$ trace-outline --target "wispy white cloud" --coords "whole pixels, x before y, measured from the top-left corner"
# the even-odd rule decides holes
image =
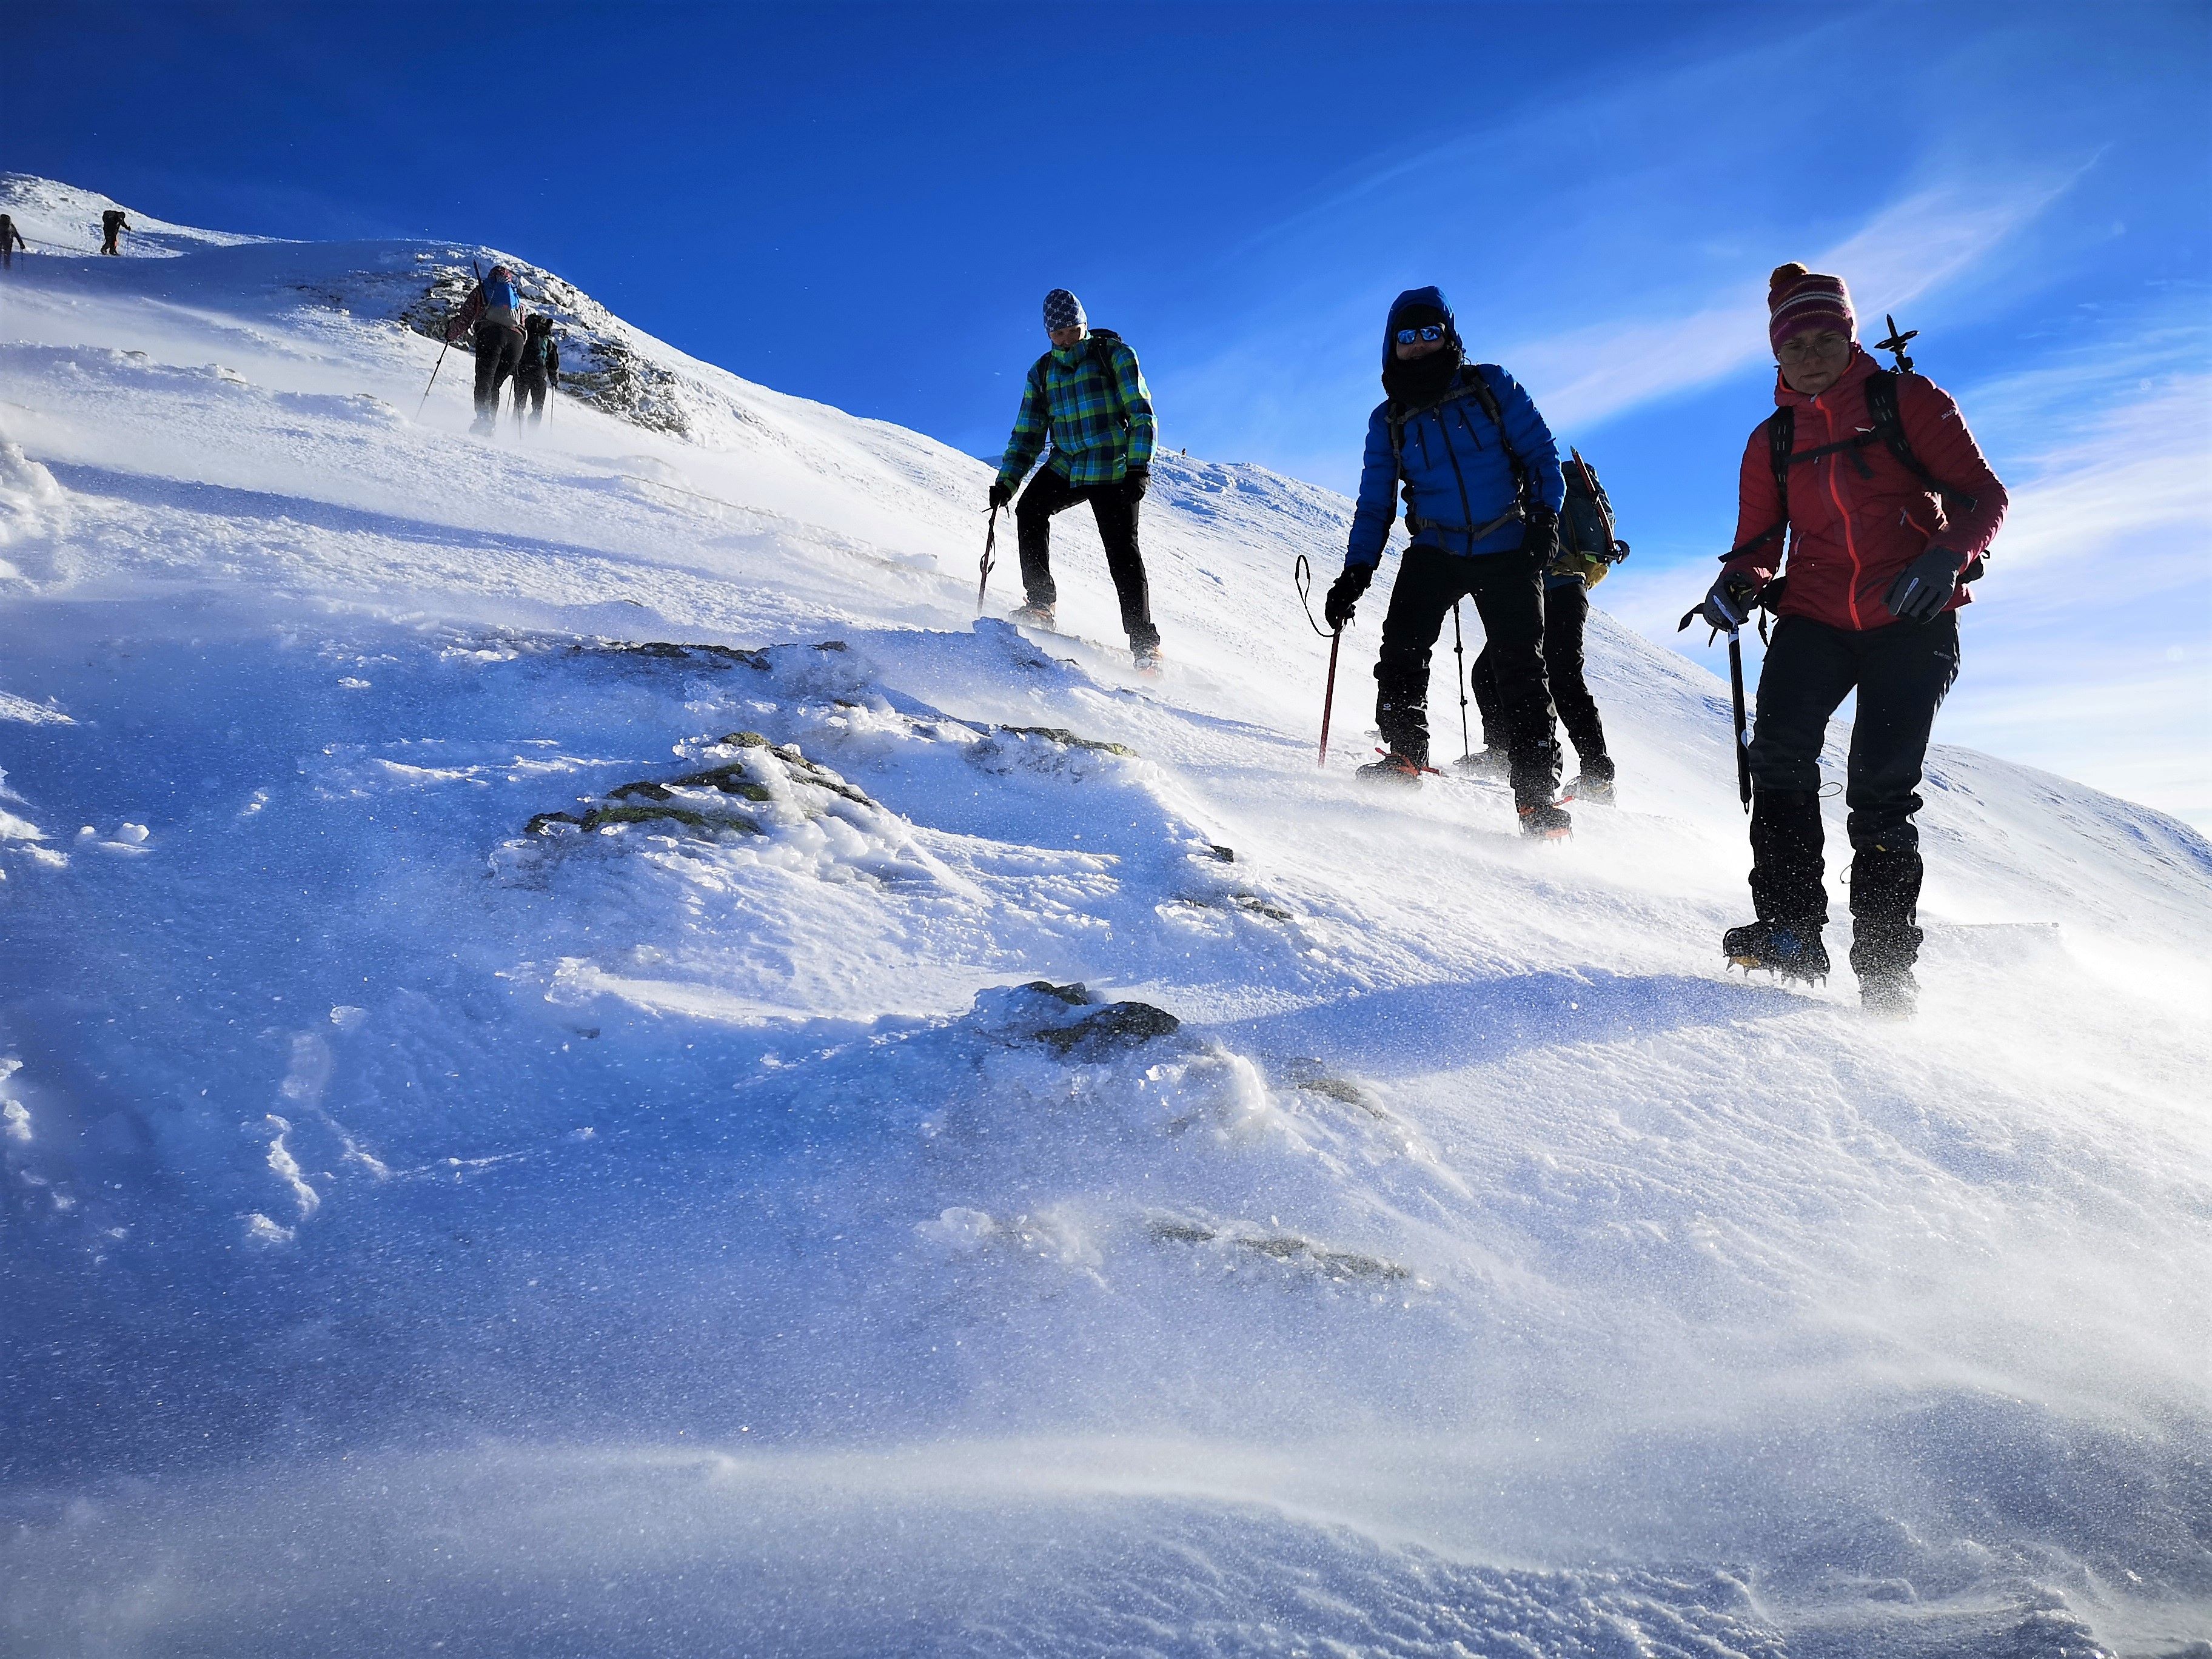
[[[1711,302],[1691,312],[1656,319],[1632,314],[1512,345],[1510,360],[1556,428],[1582,429],[1650,399],[1711,382],[1766,357],[1765,270],[1753,270]],[[1812,257],[1812,268],[1845,274],[1863,314],[1899,309],[1975,266],[2018,229],[2035,219],[2080,176],[2076,172],[1994,188],[1986,179],[1919,189],[1881,210],[1849,237]]]

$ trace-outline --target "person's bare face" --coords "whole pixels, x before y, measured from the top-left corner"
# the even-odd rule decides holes
[[[1817,396],[1836,383],[1849,365],[1851,349],[1850,336],[1838,329],[1828,328],[1797,334],[1784,341],[1775,355],[1784,381],[1790,389],[1808,396]]]
[[[1415,339],[1410,342],[1401,342],[1395,344],[1395,355],[1401,361],[1409,361],[1428,356],[1443,349],[1448,342],[1445,337],[1440,337],[1435,340]]]
[[[1054,348],[1063,348],[1073,345],[1083,338],[1085,331],[1082,325],[1072,325],[1065,328],[1048,330],[1048,338]]]

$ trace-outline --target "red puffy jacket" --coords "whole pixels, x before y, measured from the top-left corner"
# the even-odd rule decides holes
[[[1947,392],[1923,377],[1907,373],[1896,376],[1899,420],[1912,452],[1928,474],[1975,501],[1957,522],[1948,521],[1941,501],[1878,440],[1793,464],[1790,471],[1788,581],[1777,607],[1780,615],[1800,615],[1854,632],[1887,625],[1896,620],[1882,601],[1900,571],[1931,545],[1960,553],[1969,563],[1984,554],[2007,514],[2008,499]],[[1795,410],[1794,453],[1802,456],[1874,431],[1864,384],[1879,366],[1856,345],[1850,366],[1838,382],[1815,398],[1791,391],[1778,376],[1776,403]],[[1753,432],[1741,464],[1736,546],[1759,536],[1781,520],[1766,422]],[[1764,584],[1783,561],[1782,538],[1775,535],[1726,562],[1726,570],[1747,572]],[[1950,608],[1970,601],[1963,583]]]

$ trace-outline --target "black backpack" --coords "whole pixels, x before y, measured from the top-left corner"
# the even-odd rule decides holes
[[[1898,399],[1899,372],[1876,368],[1865,382],[1866,400],[1875,429],[1800,453],[1794,451],[1795,410],[1783,406],[1767,421],[1770,459],[1782,513],[1774,524],[1721,556],[1725,562],[1787,532],[1789,526],[1789,472],[1791,466],[1837,453],[1848,453],[1863,477],[1873,476],[1859,451],[1878,441],[1925,488],[1942,500],[1948,512],[1972,513],[1977,498],[1935,477],[1917,459],[1903,428]],[[1975,580],[1983,574],[1983,562],[1978,556],[1961,572],[1960,582]]]

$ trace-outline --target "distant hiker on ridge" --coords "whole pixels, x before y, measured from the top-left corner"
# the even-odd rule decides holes
[[[473,348],[476,358],[473,434],[488,434],[494,431],[501,387],[521,363],[525,338],[523,305],[507,266],[496,264],[481,280],[448,325],[447,337],[451,343],[473,326]]]
[[[1571,818],[1552,801],[1561,766],[1543,652],[1545,628],[1543,581],[1558,548],[1557,517],[1566,489],[1552,433],[1524,390],[1501,367],[1468,363],[1451,309],[1439,289],[1426,287],[1403,292],[1389,308],[1382,348],[1383,402],[1371,412],[1346,562],[1324,605],[1330,628],[1347,626],[1382,558],[1403,481],[1411,544],[1406,551],[1385,618],[1377,665],[1376,723],[1390,748],[1387,758],[1359,769],[1364,776],[1417,787],[1430,762],[1426,706],[1431,651],[1446,616],[1460,599],[1472,594],[1483,626],[1522,834],[1555,839],[1571,832]]]
[[[120,256],[118,243],[118,233],[134,228],[128,225],[124,210],[112,209],[102,211],[103,243],[100,251],[102,255]]]
[[[532,425],[542,422],[550,392],[558,385],[559,356],[551,317],[536,313],[526,319],[521,357],[514,375],[515,410],[518,423],[526,417]]]
[[[1053,347],[1030,368],[1017,420],[988,501],[994,509],[1010,501],[1050,437],[1046,463],[1023,493],[1015,514],[1026,603],[1011,616],[1017,623],[1054,629],[1057,593],[1049,563],[1050,517],[1082,500],[1090,502],[1120,602],[1122,623],[1139,670],[1156,671],[1161,663],[1160,636],[1151,616],[1147,579],[1139,545],[1139,507],[1148,484],[1156,419],[1135,353],[1110,330],[1087,331],[1085,310],[1071,291],[1056,288],[1044,298],[1044,325]]]
[[[1589,608],[1588,593],[1630,550],[1616,538],[1612,506],[1594,471],[1577,453],[1564,464],[1566,495],[1559,521],[1559,550],[1546,574],[1544,653],[1548,686],[1559,719],[1580,759],[1580,775],[1567,789],[1577,801],[1610,805],[1614,799],[1615,765],[1608,752],[1600,713],[1584,679],[1584,631]],[[1480,713],[1485,750],[1464,765],[1469,772],[1501,778],[1510,775],[1508,726],[1492,648],[1486,643],[1469,673],[1470,687]]]
[[[1858,694],[1847,769],[1853,966],[1867,1007],[1899,1015],[1913,1012],[1918,990],[1911,971],[1923,933],[1914,921],[1923,870],[1913,816],[1934,715],[1960,665],[1958,611],[2007,513],[2008,498],[1948,395],[1922,376],[1881,369],[1855,339],[1855,315],[1844,281],[1790,263],[1770,276],[1770,343],[1778,366],[1775,415],[1753,431],[1741,465],[1738,538],[1700,610],[1716,628],[1739,627],[1762,600],[1780,617],[1761,669],[1748,762],[1753,784],[1751,888],[1757,920],[1727,932],[1722,949],[1734,963],[1804,979],[1826,976],[1829,960],[1820,935],[1827,918],[1819,762],[1828,719],[1854,688]]]
[[[27,244],[21,236],[10,215],[0,212],[0,269],[11,269],[14,252],[18,247],[27,252]]]

